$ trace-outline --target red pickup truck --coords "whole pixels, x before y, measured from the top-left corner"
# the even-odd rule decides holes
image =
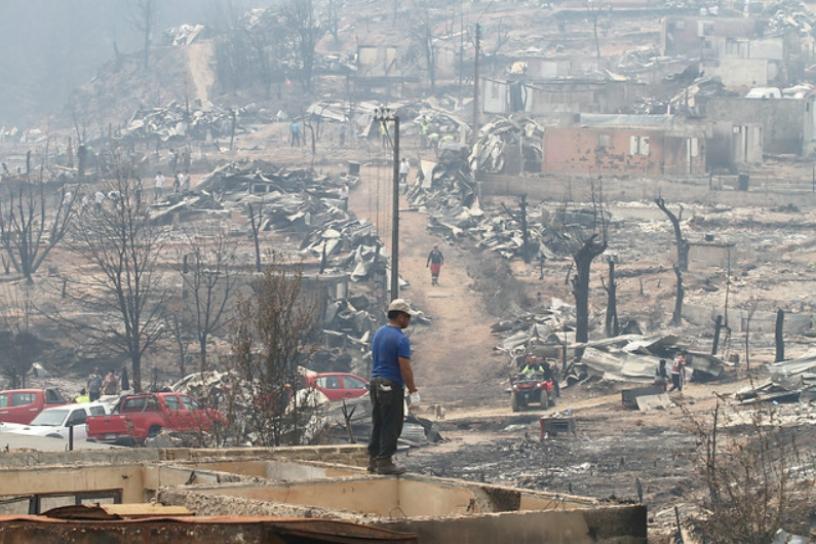
[[[0,391],[0,422],[15,423],[26,425],[30,424],[41,411],[47,408],[67,404],[57,389],[21,389]]]
[[[162,393],[129,395],[121,398],[119,402],[114,408],[111,415],[87,417],[87,440],[115,444],[143,444],[146,439],[157,435],[163,429],[178,431],[209,431],[215,422],[224,423],[225,419],[219,411],[199,407],[195,400],[187,395],[179,393],[168,392]]]

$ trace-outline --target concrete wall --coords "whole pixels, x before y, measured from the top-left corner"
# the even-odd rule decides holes
[[[717,267],[725,269],[735,267],[735,248],[726,244],[709,243],[701,242],[702,243],[692,242],[689,247],[689,270],[697,270],[712,267]]]
[[[123,502],[144,502],[144,481],[142,464],[128,464],[125,465],[75,466],[0,469],[0,496],[21,496],[37,494],[49,494],[117,490],[121,491]]]
[[[772,154],[802,154],[805,142],[806,113],[810,113],[811,100],[781,99],[753,99],[734,97],[715,97],[707,100],[705,104],[705,114],[708,119],[715,121],[728,121],[738,125],[746,125],[759,122],[763,128],[764,152]],[[813,133],[811,128],[809,134]]]
[[[646,524],[646,508],[642,506],[633,506],[626,509],[607,510],[601,507],[593,511],[571,510],[503,513],[477,516],[437,519],[417,519],[380,522],[376,526],[417,534],[420,544],[435,543],[502,544],[506,543],[523,544],[643,544],[647,543]]]
[[[694,137],[696,144],[692,142],[690,137],[674,136],[660,130],[622,127],[606,128],[584,127],[547,127],[544,132],[542,171],[546,173],[561,173],[586,175],[609,174],[624,174],[649,176],[699,174],[705,173],[704,137]]]
[[[656,196],[661,195],[668,201],[697,202],[705,204],[720,204],[747,207],[771,207],[795,204],[801,208],[816,207],[816,195],[810,191],[781,191],[761,190],[743,191],[710,189],[708,178],[645,179],[640,177],[605,177],[603,184],[604,197],[608,201],[653,201]],[[597,176],[530,175],[520,176],[482,175],[479,179],[480,194],[484,196],[518,196],[525,193],[532,199],[562,201],[590,202],[592,182],[597,185]]]
[[[716,37],[751,38],[757,35],[759,23],[756,19],[742,18],[669,16],[664,18],[661,38],[662,54],[666,56],[685,55],[698,58],[702,45],[707,56],[717,56],[719,52],[716,47]],[[701,45],[701,37],[706,37],[706,43]]]
[[[748,59],[729,57],[724,57],[710,64],[706,64],[704,68],[707,74],[711,76],[719,77],[726,88],[733,89],[744,89],[767,86],[769,82],[777,79],[779,72],[778,65],[766,59]]]

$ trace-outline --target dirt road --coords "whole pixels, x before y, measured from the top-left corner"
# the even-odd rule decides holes
[[[195,96],[205,107],[209,102],[209,90],[215,82],[215,77],[210,63],[213,61],[214,45],[211,41],[202,41],[191,44],[187,47],[188,62],[193,86],[195,92]]]
[[[471,280],[466,271],[472,256],[432,235],[426,229],[427,218],[424,213],[408,210],[409,204],[403,199],[401,204],[400,225],[400,275],[411,284],[400,295],[416,304],[434,320],[430,327],[414,326],[411,331],[415,354],[414,358],[418,385],[423,396],[423,403],[443,403],[448,407],[496,404],[506,401],[501,382],[503,361],[492,352],[495,340],[490,331],[491,317],[487,315],[479,294],[471,289]],[[350,207],[361,218],[367,218],[379,226],[381,238],[390,246],[390,214],[386,213],[390,187],[387,168],[367,167],[362,170],[361,184],[350,195]],[[439,285],[432,288],[426,262],[427,256],[434,244],[438,244],[446,257]]]

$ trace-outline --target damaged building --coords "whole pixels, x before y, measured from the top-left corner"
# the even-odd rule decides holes
[[[22,541],[36,533],[41,542],[78,542],[81,535],[113,542],[132,542],[142,531],[151,531],[151,542],[178,542],[180,528],[187,539],[193,534],[201,542],[262,542],[260,525],[280,532],[278,541],[288,542],[286,530],[299,522],[302,542],[413,542],[424,544],[464,541],[472,543],[504,543],[570,542],[576,544],[646,544],[646,511],[645,506],[418,475],[395,477],[371,475],[365,472],[365,448],[358,446],[298,447],[294,448],[222,450],[166,449],[5,455],[1,467],[5,516],[0,518],[0,538]],[[219,529],[229,515],[231,530]]]

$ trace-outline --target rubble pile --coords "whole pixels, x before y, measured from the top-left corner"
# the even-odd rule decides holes
[[[205,192],[187,192],[185,193],[172,193],[166,196],[163,201],[154,203],[150,207],[148,213],[151,223],[159,225],[168,225],[177,220],[188,221],[200,215],[223,212],[223,205],[210,194]]]
[[[492,174],[511,173],[520,171],[512,167],[517,164],[523,164],[523,170],[539,171],[543,155],[542,143],[543,139],[543,129],[534,119],[527,117],[515,117],[511,116],[497,119],[481,127],[477,140],[473,147],[469,160],[472,171]]]
[[[506,354],[513,359],[531,353],[541,356],[561,358],[564,347],[571,343],[568,337],[568,331],[574,330],[574,307],[558,299],[553,299],[551,306],[547,310],[538,313],[526,312],[513,317],[513,319],[498,321],[491,326],[492,333],[505,337],[495,349]]]
[[[781,0],[781,1],[765,6],[765,14],[769,16],[767,32],[770,34],[781,33],[791,29],[798,31],[803,36],[810,35],[813,29],[816,25],[816,18],[804,3],[793,0]]]
[[[752,386],[736,393],[736,399],[743,404],[753,404],[761,402],[772,402],[776,403],[789,402],[811,401],[816,399],[816,353],[810,352],[798,358],[783,361],[769,365],[770,379],[766,382],[756,386]]]
[[[464,121],[451,113],[436,109],[430,108],[422,109],[414,120],[421,134],[426,138],[429,143],[463,142],[469,139],[471,130],[470,126]]]
[[[453,242],[468,239],[476,243],[480,248],[495,252],[507,259],[523,258],[525,249],[522,225],[517,212],[500,208],[485,210],[480,208],[475,183],[471,175],[455,161],[446,162],[443,158],[433,169],[430,181],[426,180],[408,189],[408,195],[413,205],[429,213],[428,230]],[[558,229],[551,226],[548,212],[540,207],[528,211],[528,236],[527,257],[535,260],[541,256],[548,258],[569,254],[573,238],[569,229]]]
[[[185,199],[217,196],[222,205],[252,206],[254,213],[260,213],[260,229],[294,233],[300,242],[299,249],[303,254],[319,259],[321,275],[347,276],[354,282],[386,277],[388,262],[374,225],[365,220],[361,220],[346,209],[349,189],[359,181],[357,177],[345,175],[319,175],[310,170],[284,168],[265,161],[230,162],[218,167],[202,180],[195,193],[185,195]],[[352,371],[365,374],[365,362],[370,336],[382,317],[373,312],[382,304],[361,293],[351,293],[328,304],[324,311],[322,329],[325,347],[313,353],[309,365],[313,370]],[[428,324],[429,320],[419,312],[414,322]]]
[[[497,321],[491,328],[493,333],[503,338],[495,349],[506,354],[510,361],[520,367],[527,355],[569,361],[564,374],[568,385],[584,382],[589,379],[623,383],[652,383],[660,359],[672,360],[677,353],[684,353],[694,381],[707,381],[719,378],[724,370],[724,363],[721,359],[706,352],[691,350],[688,343],[673,335],[658,335],[626,334],[581,344],[574,343],[575,311],[573,306],[554,298],[550,307],[537,313],[524,313],[507,320]]]
[[[180,103],[174,101],[164,107],[158,108],[140,108],[133,113],[121,133],[123,139],[127,141],[148,141],[152,142],[158,139],[164,143],[176,139],[184,139],[203,140],[227,137],[231,135],[232,125],[232,113],[228,110],[216,107],[191,109]],[[242,116],[254,110],[252,106],[235,110],[236,120],[236,132],[242,132],[239,122]]]
[[[596,377],[609,382],[640,383],[652,383],[660,359],[672,360],[677,353],[684,353],[688,366],[692,371],[691,381],[707,381],[719,378],[724,370],[724,362],[719,358],[708,353],[689,350],[689,344],[672,335],[654,335],[648,336],[631,334],[614,337],[592,342],[579,346],[584,351],[580,361],[570,365],[567,370],[567,383],[577,383],[591,377]]]

